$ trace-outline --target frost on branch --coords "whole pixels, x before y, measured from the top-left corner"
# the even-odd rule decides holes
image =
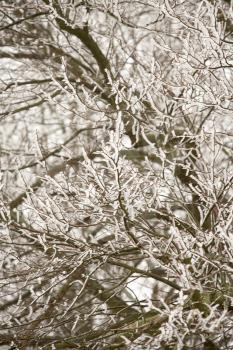
[[[233,270],[232,217],[233,180],[232,171],[232,49],[233,15],[231,1],[177,1],[169,0],[149,1],[63,1],[50,0],[28,1],[19,0],[13,3],[4,0],[1,5],[0,94],[0,140],[0,259],[1,263],[0,308],[1,319],[0,348],[13,347],[17,349],[94,349],[223,350],[231,349],[233,345],[232,332],[232,274]]]

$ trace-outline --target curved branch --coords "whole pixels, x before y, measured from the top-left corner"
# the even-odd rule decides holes
[[[29,16],[16,21],[13,21],[13,23],[11,23],[5,26],[1,27],[0,26],[0,31],[3,30],[9,29],[10,28],[16,25],[18,25],[28,20],[34,19],[34,18],[48,14],[49,14],[49,11],[45,11],[43,12],[36,13],[34,14]]]
[[[108,81],[108,79],[106,71],[111,69],[108,61],[106,57],[96,42],[90,34],[87,27],[85,27],[82,29],[78,27],[72,28],[74,27],[70,26],[64,17],[61,8],[58,3],[58,1],[54,0],[53,2],[52,0],[52,5],[57,14],[56,21],[59,26],[60,29],[68,33],[77,37],[87,48],[92,54],[94,58],[98,65],[98,66],[106,81]],[[44,3],[49,6],[51,5],[51,1],[47,0],[43,0]]]

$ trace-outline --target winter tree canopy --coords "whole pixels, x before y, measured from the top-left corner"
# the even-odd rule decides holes
[[[233,2],[228,0],[3,0],[0,5],[0,252],[0,349],[31,350],[75,349],[84,350],[233,350],[233,69]]]

